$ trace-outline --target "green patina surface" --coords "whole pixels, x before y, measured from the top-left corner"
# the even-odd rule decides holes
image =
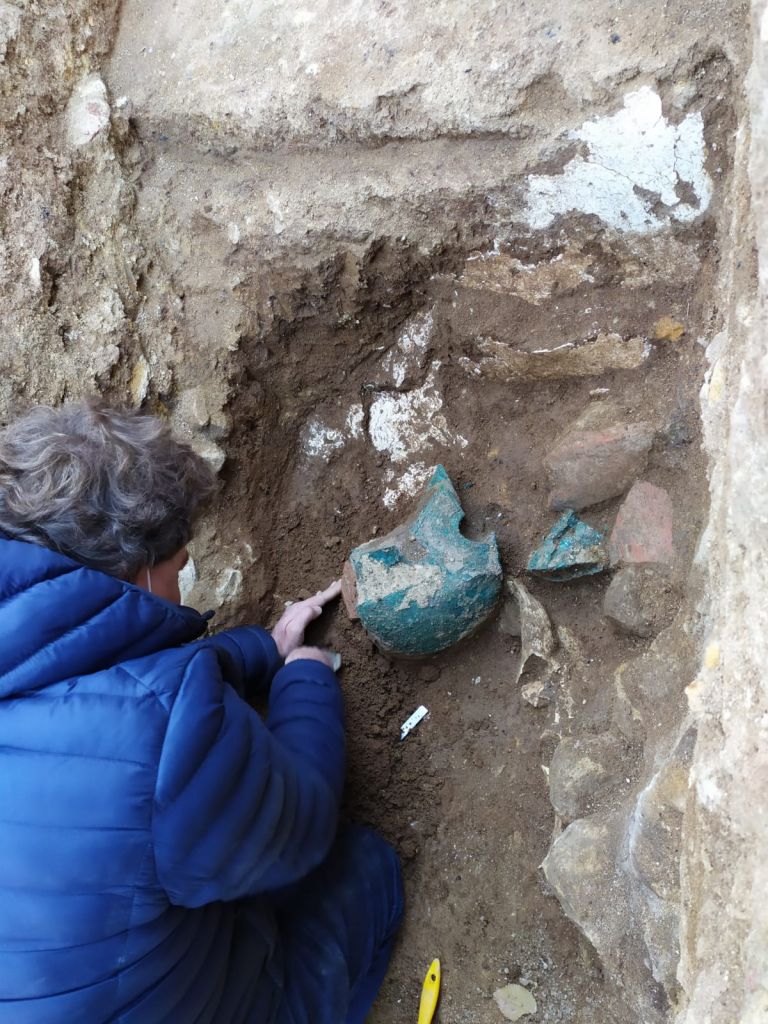
[[[531,555],[527,567],[528,571],[555,581],[564,581],[601,572],[606,568],[606,557],[604,547],[604,535],[579,519],[573,510],[564,513],[538,547]]]
[[[388,535],[358,547],[349,556],[357,581],[357,610],[365,628],[381,648],[389,652],[413,656],[434,654],[450,646],[471,633],[490,615],[497,603],[502,588],[502,576],[495,534],[475,542],[464,537],[459,529],[464,513],[456,492],[444,468],[438,465],[412,517]]]

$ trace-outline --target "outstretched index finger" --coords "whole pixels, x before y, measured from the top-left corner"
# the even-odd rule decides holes
[[[341,580],[335,581],[323,591],[319,591],[315,598],[318,604],[324,605],[340,595],[341,593]]]

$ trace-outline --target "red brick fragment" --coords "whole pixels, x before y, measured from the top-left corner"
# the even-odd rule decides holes
[[[341,579],[342,589],[342,598],[349,618],[354,621],[359,620],[360,616],[357,610],[357,582],[355,572],[351,563],[348,559],[344,565]]]
[[[609,542],[608,551],[610,564],[672,564],[674,560],[672,505],[668,492],[647,482],[639,481],[634,484],[620,508]]]

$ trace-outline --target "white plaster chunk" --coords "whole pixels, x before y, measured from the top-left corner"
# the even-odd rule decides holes
[[[341,431],[326,426],[319,420],[315,419],[308,423],[302,443],[302,448],[307,455],[327,461],[333,452],[338,450],[344,446],[345,438]]]
[[[383,500],[387,508],[394,508],[400,499],[404,497],[412,497],[421,490],[432,476],[436,468],[436,465],[429,465],[422,462],[415,462],[401,473],[396,473],[391,467],[387,472],[386,478],[389,485],[384,493]]]
[[[364,413],[363,406],[358,403],[349,407],[343,427],[339,429],[328,426],[318,417],[311,419],[307,424],[303,433],[301,444],[304,453],[313,458],[319,458],[327,462],[333,453],[341,449],[350,440],[359,439],[364,436]]]
[[[207,462],[214,473],[218,474],[222,468],[226,459],[226,453],[222,447],[215,443],[202,438],[196,438],[193,442],[193,446],[200,456]]]
[[[231,568],[221,574],[219,585],[217,586],[216,593],[219,602],[223,604],[232,601],[239,594],[242,588],[243,578],[242,572],[239,569]]]
[[[41,268],[41,262],[38,257],[34,257],[30,260],[29,271],[29,278],[35,290],[40,290],[42,285]]]
[[[404,610],[413,605],[423,608],[428,606],[433,598],[439,594],[444,583],[444,574],[440,567],[421,563],[415,564],[399,563],[393,566],[388,566],[372,558],[366,560],[365,572],[360,574],[357,579],[358,595],[358,604],[379,601],[395,593],[403,592],[403,596],[397,610]]]
[[[68,103],[66,114],[67,138],[70,146],[81,147],[87,144],[110,123],[110,108],[104,83],[98,74],[92,74],[81,80],[75,88]]]
[[[391,378],[396,387],[400,387],[405,383],[407,376],[421,368],[434,327],[434,311],[430,310],[412,317],[406,324],[393,349],[387,354],[382,362],[382,368]]]
[[[193,559],[189,557],[184,567],[179,573],[178,577],[180,594],[182,604],[186,605],[198,578],[195,564]]]
[[[349,436],[354,439],[358,439],[362,437],[364,433],[364,411],[361,404],[355,404],[349,409],[345,424],[346,430]]]
[[[703,119],[700,112],[690,114],[678,125],[670,124],[663,115],[660,97],[652,88],[646,86],[625,96],[623,109],[613,115],[585,122],[581,128],[569,133],[570,138],[587,144],[588,156],[575,156],[560,175],[529,175],[525,218],[533,229],[547,228],[559,214],[578,212],[595,215],[616,229],[635,232],[651,232],[669,225],[671,220],[689,222],[706,210],[712,197],[712,184],[705,168],[706,150]],[[696,197],[697,206],[681,202],[677,192],[680,183],[688,183]],[[653,211],[654,199],[640,195],[635,189],[643,189],[658,197],[670,212],[660,215]]]
[[[392,462],[402,462],[432,443],[448,446],[467,447],[467,440],[451,431],[441,410],[443,405],[442,395],[436,383],[436,371],[439,365],[435,362],[423,386],[402,394],[382,393],[373,403],[370,410],[369,431],[372,443],[378,451],[387,453]]]

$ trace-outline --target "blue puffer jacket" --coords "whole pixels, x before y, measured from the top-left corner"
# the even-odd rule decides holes
[[[0,539],[0,1024],[235,1024],[247,1018],[270,1022],[281,988],[281,954],[269,901],[258,896],[302,877],[325,857],[335,833],[345,765],[341,699],[334,673],[316,661],[296,661],[282,669],[274,643],[265,631],[249,626],[192,642],[205,631],[206,621],[198,614],[37,546]],[[243,700],[248,686],[267,686],[273,675],[266,723]],[[250,896],[248,957],[237,955],[238,901]]]

